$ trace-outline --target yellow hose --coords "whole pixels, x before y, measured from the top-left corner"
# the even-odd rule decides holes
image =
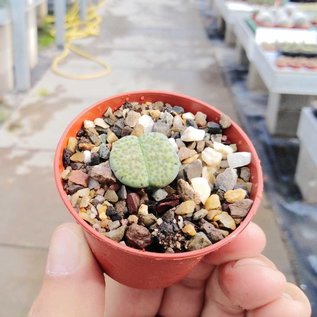
[[[87,17],[85,21],[81,21],[79,15],[79,5],[76,3],[71,7],[66,16],[65,27],[65,44],[63,52],[54,58],[51,68],[54,73],[60,76],[71,79],[82,80],[99,78],[111,73],[111,66],[107,63],[99,59],[87,52],[79,48],[71,43],[75,40],[81,39],[92,36],[99,36],[100,32],[101,17],[98,14],[98,9],[105,4],[105,0],[96,5],[91,5],[87,11]],[[83,58],[91,61],[97,64],[103,68],[103,70],[95,73],[79,75],[64,71],[59,67],[61,63],[70,53],[71,52]],[[54,22],[54,17],[47,17],[46,22]],[[52,29],[51,34],[53,37],[55,34],[55,29]]]

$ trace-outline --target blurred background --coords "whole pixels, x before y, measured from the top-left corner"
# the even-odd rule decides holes
[[[217,107],[241,125],[253,141],[261,159],[265,177],[265,195],[255,220],[264,230],[269,241],[264,254],[271,258],[288,279],[301,287],[309,297],[314,308],[313,316],[317,316],[317,59],[317,1],[290,1],[250,0],[246,1],[204,0],[120,0],[95,1],[37,0],[0,0],[0,197],[1,201],[0,246],[1,269],[0,274],[0,316],[25,317],[39,289],[44,270],[50,236],[56,226],[71,220],[55,189],[52,164],[56,145],[67,124],[83,109],[101,99],[125,91],[151,89],[176,91],[196,97]]]

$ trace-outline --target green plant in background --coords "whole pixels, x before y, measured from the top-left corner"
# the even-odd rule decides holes
[[[51,16],[47,16],[49,17],[46,17],[38,28],[38,40],[40,48],[44,48],[49,46],[53,44],[55,40],[55,38],[53,30],[53,20]]]
[[[0,8],[7,7],[9,4],[8,0],[0,0]]]
[[[113,172],[119,181],[128,186],[136,188],[154,187],[158,188],[163,187],[171,183],[177,175],[181,164],[179,160],[178,155],[166,136],[160,133],[151,132],[140,137],[132,136],[127,136],[120,139],[114,143],[110,155],[110,165]]]

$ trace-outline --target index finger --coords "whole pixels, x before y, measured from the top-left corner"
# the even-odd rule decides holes
[[[204,257],[203,261],[209,264],[214,265],[219,265],[227,262],[249,257],[255,257],[261,254],[266,244],[266,239],[265,235],[263,231],[259,226],[254,223],[250,223],[240,235],[235,238],[232,242],[224,246],[220,249],[209,254]]]

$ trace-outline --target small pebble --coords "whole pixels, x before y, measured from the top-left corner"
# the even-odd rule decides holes
[[[70,166],[69,166],[65,169],[64,169],[61,175],[61,177],[63,180],[67,180],[72,170]]]
[[[87,187],[88,183],[88,175],[80,170],[72,170],[68,178],[68,180],[75,184],[82,185],[82,186]]]
[[[182,132],[185,128],[183,124],[182,118],[180,116],[176,115],[173,120],[172,130],[178,132]]]
[[[170,128],[172,126],[174,118],[173,115],[172,115],[166,111],[163,114],[162,112],[160,118],[162,122],[166,123],[169,127]]]
[[[118,140],[118,138],[110,129],[107,135],[107,142],[111,144]]]
[[[86,129],[95,128],[95,125],[93,121],[89,120],[84,120],[84,128]]]
[[[251,153],[249,152],[236,152],[228,155],[227,159],[228,161],[229,167],[234,168],[236,168],[248,165],[251,161]]]
[[[216,172],[216,168],[214,167],[208,166],[204,166],[202,170],[202,177],[206,178],[210,186],[213,187],[213,186],[215,182],[215,178],[214,173]]]
[[[109,125],[105,123],[105,121],[101,118],[96,118],[94,121],[95,126],[96,126],[100,127],[104,129],[108,129],[109,127]]]
[[[166,191],[162,189],[159,189],[155,191],[152,195],[152,196],[157,202],[162,200],[166,198],[168,194]]]
[[[195,220],[196,221],[201,219],[207,216],[208,212],[206,209],[201,209],[199,210],[193,214],[193,220]]]
[[[198,250],[206,247],[212,244],[211,242],[206,235],[202,232],[198,232],[190,241],[188,245],[188,250],[191,251]]]
[[[119,190],[117,194],[118,194],[118,197],[122,200],[126,200],[127,198],[127,191],[125,185],[122,185]]]
[[[138,112],[132,110],[128,112],[126,117],[125,120],[125,124],[131,127],[131,128],[136,127],[134,126],[138,123],[141,116],[142,115]]]
[[[213,220],[215,216],[220,214],[221,212],[221,210],[215,209],[211,209],[213,210],[209,210],[207,216],[206,214],[206,219],[210,221],[214,221]]]
[[[197,152],[200,153],[204,150],[205,146],[205,141],[198,141],[196,147]]]
[[[89,173],[89,176],[93,178],[97,181],[102,184],[109,184],[117,182],[112,172],[108,161],[97,165],[93,166]]]
[[[129,193],[127,196],[127,205],[128,209],[131,214],[137,214],[138,208],[140,204],[140,200],[139,196],[135,193]]]
[[[143,249],[150,245],[152,242],[152,237],[150,231],[145,227],[137,224],[133,224],[128,227],[128,228],[125,235],[127,240],[128,245],[141,249]]]
[[[183,113],[182,118],[185,120],[191,120],[189,119],[193,120],[195,119],[195,115],[194,114],[190,112],[185,112],[187,113]]]
[[[196,154],[192,156],[191,157],[184,160],[183,163],[184,164],[189,164],[197,160],[198,160],[199,156],[199,154]]]
[[[127,226],[122,226],[114,230],[107,232],[103,233],[104,235],[112,240],[119,242],[123,239],[125,233],[126,227]]]
[[[75,137],[71,137],[68,139],[67,148],[68,149],[72,152],[74,153],[76,151],[77,143],[78,145],[78,141]]]
[[[218,123],[211,121],[207,123],[208,131],[211,134],[220,134],[222,133],[222,129],[220,125]]]
[[[86,151],[83,152],[84,156],[84,162],[85,164],[89,164],[91,161],[92,156],[91,152],[86,150]]]
[[[182,133],[181,138],[182,141],[186,142],[201,141],[203,140],[205,135],[205,131],[191,127],[187,127]]]
[[[179,114],[179,115],[184,113],[184,108],[180,106],[173,106],[172,109],[172,111],[178,114]]]
[[[139,123],[133,128],[133,132],[132,130],[131,135],[133,135],[137,137],[138,137],[142,136],[145,132],[145,130],[144,126]]]
[[[194,150],[189,149],[186,147],[181,147],[178,152],[178,154],[180,161],[183,161],[188,158],[196,154],[197,152]]]
[[[149,112],[150,116],[153,120],[157,120],[160,118],[161,112],[159,110],[153,109],[155,110],[150,110]]]
[[[148,215],[148,205],[142,204],[141,204],[138,210],[138,215],[143,216]]]
[[[192,224],[189,224],[185,225],[182,229],[182,230],[185,234],[189,234],[188,235],[193,237],[193,235],[194,237],[197,233],[193,225]]]
[[[108,159],[110,155],[110,151],[108,147],[105,145],[107,144],[101,143],[99,149],[99,154],[100,158],[105,159],[103,160],[107,160]]]
[[[118,220],[114,221],[112,221],[108,223],[108,226],[110,230],[113,230],[119,228],[121,225],[120,221]]]
[[[208,210],[216,209],[220,209],[221,207],[220,197],[216,194],[213,194],[209,196],[205,203],[205,208]]]
[[[142,221],[146,227],[148,227],[152,225],[157,222],[157,219],[155,215],[151,213],[147,215],[144,215],[141,217]]]
[[[70,159],[71,161],[76,162],[84,162],[84,153],[82,152],[77,152],[71,156]]]
[[[219,123],[222,127],[223,128],[225,129],[230,127],[232,123],[230,117],[222,113],[220,118]]]
[[[231,204],[229,204],[230,213],[232,217],[242,218],[246,216],[250,209],[253,203],[253,200],[249,199],[244,199]]]
[[[239,188],[238,189],[228,190],[229,191],[225,192],[224,197],[228,203],[234,203],[238,201],[243,200],[246,196],[247,192],[243,189]]]
[[[171,132],[169,125],[160,121],[156,121],[158,122],[154,123],[153,129],[152,131],[154,132],[161,133],[167,136],[168,137],[170,136]]]
[[[139,125],[143,126],[144,130],[144,133],[148,133],[152,132],[153,126],[154,126],[154,122],[152,118],[148,115],[143,115],[139,118],[138,123]],[[154,110],[152,111],[156,111],[158,110]]]
[[[177,183],[177,187],[179,194],[184,201],[188,200],[192,200],[197,204],[201,203],[200,202],[200,199],[196,193],[191,185],[183,179],[179,179]]]
[[[213,220],[218,222],[225,227],[229,229],[233,230],[237,227],[236,226],[234,219],[226,212],[220,212],[222,213],[216,216],[215,216]]]
[[[222,158],[222,154],[212,148],[208,147],[204,149],[201,154],[202,159],[208,166],[217,167],[220,165]]]
[[[198,111],[195,116],[195,121],[199,128],[200,127],[205,127],[207,124],[207,115],[199,111]]]
[[[250,168],[248,167],[242,167],[240,171],[240,178],[242,178],[245,182],[249,182],[251,173],[250,172]]]
[[[226,192],[227,191],[233,189],[237,181],[237,174],[236,170],[231,168],[226,168],[225,171],[217,175],[215,185],[220,189]]]
[[[136,215],[129,215],[128,220],[128,221],[131,225],[133,223],[137,224],[139,219]]]
[[[222,159],[227,159],[227,157],[228,155],[233,153],[233,149],[230,145],[226,145],[222,143],[218,142],[214,142],[213,145],[214,150],[221,153],[222,155]]]
[[[191,180],[191,184],[194,190],[198,195],[199,196],[202,203],[204,204],[210,195],[211,191],[211,189],[206,179],[202,177],[197,177],[192,179]]]
[[[185,174],[188,180],[190,180],[197,177],[201,177],[202,175],[202,162],[199,160],[197,159],[195,160],[189,164],[185,166],[184,171]]]
[[[188,200],[182,203],[178,206],[177,206],[175,210],[175,214],[180,215],[184,215],[193,213],[196,205],[194,201],[192,200]]]

